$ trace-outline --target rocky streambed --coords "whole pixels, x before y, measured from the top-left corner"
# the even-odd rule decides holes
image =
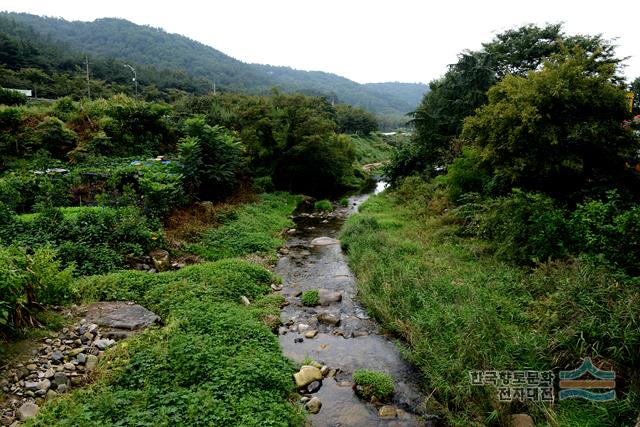
[[[35,415],[44,402],[66,392],[72,388],[79,387],[93,380],[92,373],[105,351],[118,341],[134,334],[153,324],[161,322],[159,317],[143,307],[129,302],[100,302],[95,304],[74,307],[66,311],[65,315],[75,321],[58,332],[54,332],[34,343],[29,343],[31,349],[29,353],[7,365],[0,367],[0,388],[2,395],[0,402],[0,425],[15,426]]]
[[[314,213],[312,203],[303,203],[294,215],[295,227],[289,231],[285,246],[281,249],[276,271],[283,279],[281,292],[288,302],[281,314],[283,325],[279,332],[279,339],[285,355],[300,364],[305,360],[313,365],[303,366],[295,379],[302,397],[301,401],[310,413],[309,418],[313,426],[430,426],[436,423],[424,410],[425,399],[420,391],[418,373],[401,358],[399,350],[390,338],[380,333],[378,326],[367,314],[357,300],[356,282],[336,237],[344,221],[370,195],[360,195],[350,199],[349,206],[341,207],[330,213]],[[365,402],[355,395],[352,374],[361,368],[384,372],[394,379],[395,391],[391,402]],[[304,306],[301,299],[303,291],[318,289],[318,306]],[[376,191],[383,190],[383,186],[379,185]]]

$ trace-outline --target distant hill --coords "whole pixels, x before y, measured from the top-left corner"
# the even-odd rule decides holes
[[[61,42],[78,52],[123,61],[128,61],[174,72],[185,72],[195,78],[201,78],[223,90],[264,93],[275,87],[287,92],[297,91],[310,94],[326,96],[333,100],[359,106],[379,114],[403,115],[414,110],[429,86],[423,84],[401,83],[380,83],[363,85],[334,74],[316,71],[307,72],[285,67],[243,63],[209,46],[180,35],[168,33],[161,29],[138,25],[122,19],[109,18],[99,19],[92,22],[68,21],[57,18],[42,17],[34,15],[3,12],[0,16],[9,17],[17,23],[27,25],[45,39]]]

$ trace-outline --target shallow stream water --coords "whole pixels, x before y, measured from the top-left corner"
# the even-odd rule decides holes
[[[356,427],[387,426],[429,426],[436,425],[420,416],[424,398],[418,386],[419,378],[417,372],[403,360],[397,347],[391,339],[381,334],[377,324],[367,315],[366,311],[357,301],[356,280],[336,239],[339,231],[347,217],[357,211],[358,206],[371,195],[383,191],[386,185],[380,181],[374,191],[349,198],[349,207],[342,207],[329,214],[319,214],[313,211],[313,204],[304,202],[294,214],[295,229],[289,230],[285,246],[282,250],[276,271],[283,279],[282,293],[289,303],[281,312],[284,327],[280,329],[279,339],[285,355],[296,362],[302,362],[307,356],[337,372],[335,376],[323,379],[320,390],[308,396],[316,396],[323,402],[319,414],[310,414],[309,418],[313,426],[352,426]],[[357,398],[352,388],[352,374],[359,367],[388,373],[394,378],[395,390],[392,405],[398,409],[396,417],[379,417],[378,407]],[[314,307],[303,306],[300,300],[300,293],[309,289],[322,289],[325,294],[341,293],[341,300]],[[318,322],[317,315],[327,312],[340,319],[339,325],[332,325]],[[305,338],[305,332],[309,330],[317,330],[318,334],[312,338]]]

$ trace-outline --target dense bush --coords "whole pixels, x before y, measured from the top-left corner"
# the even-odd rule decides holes
[[[303,305],[308,306],[316,306],[320,304],[319,293],[320,292],[316,289],[310,289],[312,290],[307,290],[302,293],[301,296],[301,301]]]
[[[34,312],[43,304],[58,304],[69,301],[72,296],[71,287],[73,270],[72,266],[62,269],[60,261],[56,259],[54,250],[49,247],[36,248],[32,251],[16,246],[0,247],[0,323],[1,329],[0,336],[5,336],[18,327],[29,325],[33,326],[35,321]]]
[[[27,97],[23,94],[14,90],[6,89],[0,87],[0,104],[11,106],[22,105],[27,102]]]

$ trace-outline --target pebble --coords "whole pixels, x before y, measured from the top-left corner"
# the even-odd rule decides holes
[[[249,299],[245,296],[241,296],[240,299],[242,304],[249,307],[250,303]]]
[[[322,402],[317,397],[313,397],[305,404],[305,408],[311,413],[313,414],[317,414],[320,410],[322,406]]]
[[[321,383],[318,381],[314,381],[307,386],[307,390],[309,393],[313,393],[317,392],[320,388],[321,387]]]

